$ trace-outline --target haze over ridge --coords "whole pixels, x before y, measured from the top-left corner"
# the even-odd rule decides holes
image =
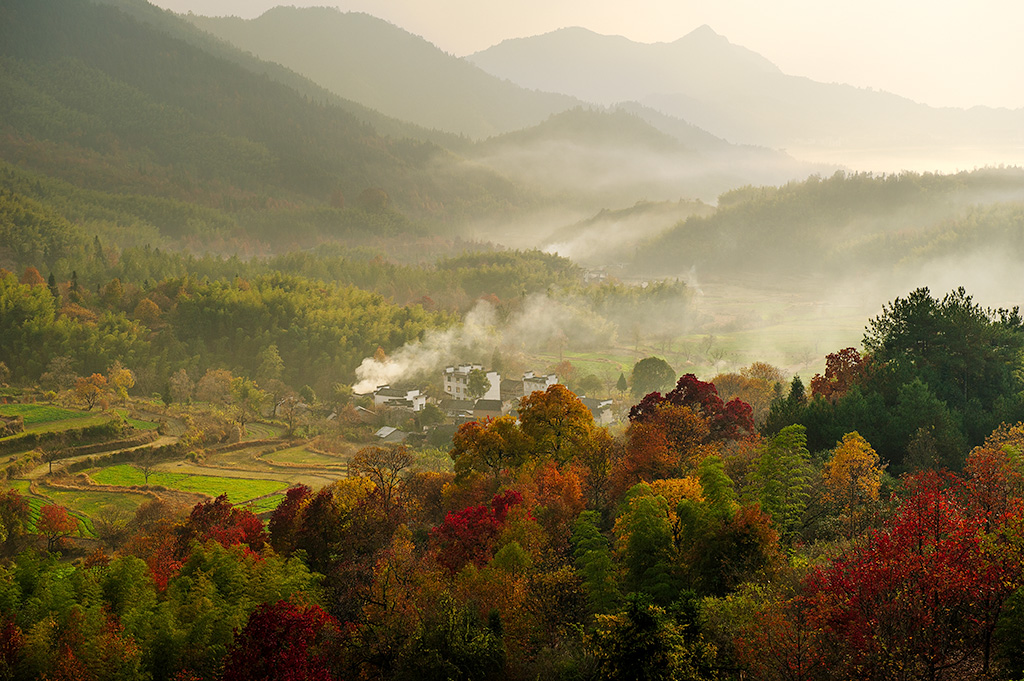
[[[1024,92],[1016,84],[1024,81],[1024,47],[1018,39],[1024,20],[1024,7],[1009,0],[995,0],[982,4],[936,3],[914,0],[894,4],[878,0],[818,3],[807,0],[790,0],[767,7],[754,0],[735,0],[729,3],[708,3],[697,0],[669,3],[664,0],[637,0],[625,12],[621,4],[605,0],[553,3],[532,0],[506,5],[485,5],[464,0],[439,0],[430,4],[406,0],[335,0],[331,4],[343,10],[367,12],[421,36],[451,54],[463,56],[478,52],[509,38],[540,35],[566,26],[583,26],[600,34],[624,36],[643,43],[672,42],[705,23],[732,41],[765,56],[785,72],[829,83],[838,82],[892,92],[935,106],[1024,108]],[[159,5],[180,12],[253,18],[281,0],[159,0]]]

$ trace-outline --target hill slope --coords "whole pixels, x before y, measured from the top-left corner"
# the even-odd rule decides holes
[[[923,272],[944,273],[942,279],[962,279],[962,283],[987,279],[1008,289],[1020,279],[1012,274],[1024,254],[1020,237],[1024,214],[1024,171],[1017,169],[990,169],[952,175],[906,173],[886,176],[842,173],[777,187],[747,187],[722,194],[714,214],[689,217],[637,249],[633,268],[637,272],[679,275],[695,269],[702,275],[725,277],[751,276],[768,281],[794,275],[813,275],[839,283],[845,277],[861,281],[874,277],[907,279],[911,286]]]
[[[414,216],[452,222],[499,205],[507,207],[523,200],[514,186],[490,172],[468,165],[435,144],[383,137],[352,114],[328,103],[312,101],[290,88],[137,21],[114,8],[75,0],[11,0],[0,7],[0,157],[31,171],[53,176],[92,190],[160,196],[230,211],[339,205],[345,200],[372,210],[384,208],[379,198]]]
[[[393,117],[431,128],[481,138],[534,124],[553,114],[579,103],[566,96],[526,90],[488,74],[469,63],[445,53],[428,42],[380,19],[362,13],[343,13],[333,9],[278,7],[253,20],[234,18],[211,18],[191,15],[186,18],[199,27],[240,48],[302,74],[336,94]]]
[[[640,201],[672,201],[695,198],[711,202],[722,192],[746,184],[781,183],[806,177],[818,169],[773,150],[732,145],[685,123],[640,107],[601,109],[580,107],[554,115],[540,125],[485,140],[466,153],[473,159],[525,186],[534,186],[537,190],[558,191],[588,206],[619,208]]]

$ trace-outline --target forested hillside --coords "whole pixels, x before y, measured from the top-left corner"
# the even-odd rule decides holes
[[[373,16],[356,12],[341,12],[329,7],[311,8],[277,7],[250,21],[234,17],[187,17],[198,27],[246,51],[299,72],[334,93],[401,120],[413,122],[428,129],[438,129],[478,139],[536,124],[550,115],[579,104],[571,97],[525,89],[490,75],[462,59],[449,55],[422,39]]]
[[[434,144],[382,138],[374,130],[337,106],[310,101],[282,84],[253,73],[130,18],[115,9],[73,0],[48,0],[44,2],[7,2],[3,6],[0,117],[3,127],[0,155],[22,167],[67,180],[83,188],[163,196],[227,210],[356,203],[367,189],[383,193],[400,210],[444,222],[524,201],[511,184],[488,172],[466,166]]]
[[[516,416],[466,422],[454,434],[448,467],[405,446],[364,446],[348,458],[348,476],[316,489],[301,483],[287,488],[264,518],[222,496],[186,506],[147,479],[174,479],[150,462],[87,468],[82,488],[49,476],[49,489],[94,494],[118,489],[158,495],[136,503],[130,520],[98,522],[93,552],[72,563],[77,520],[66,507],[12,489],[1,495],[0,634],[4,643],[0,669],[13,678],[88,678],[159,679],[534,679],[684,678],[688,679],[857,678],[907,678],[1014,679],[1021,667],[1022,521],[1022,388],[1017,369],[1024,333],[1018,311],[983,309],[962,289],[938,299],[922,288],[894,301],[868,324],[862,348],[836,351],[808,393],[797,378],[782,394],[778,369],[762,364],[712,382],[669,373],[665,393],[651,392],[630,408],[624,428],[611,432],[562,384],[523,397]],[[718,385],[777,396],[760,430],[750,404],[719,391]],[[192,443],[206,458],[232,450]],[[245,288],[214,294],[245,301]],[[824,414],[841,417],[825,427]]]
[[[828,178],[816,177],[778,187],[745,187],[721,194],[715,214],[690,217],[638,249],[635,261],[638,271],[680,273],[693,266],[705,274],[728,274],[742,271],[762,273],[796,271],[842,276],[858,273],[886,272],[951,256],[950,267],[967,260],[978,249],[1020,258],[1019,224],[1014,218],[1024,200],[1024,172],[1016,168],[981,170],[950,175],[906,173],[883,175],[838,173]]]

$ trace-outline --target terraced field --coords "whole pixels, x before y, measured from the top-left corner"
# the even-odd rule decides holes
[[[286,489],[289,483],[279,480],[228,477],[156,471],[149,476],[149,485],[161,486],[171,489],[215,497],[225,493],[230,503],[242,503]],[[130,465],[122,464],[91,471],[89,475],[97,483],[107,485],[125,487],[146,485],[145,478],[141,470]]]
[[[340,466],[347,467],[345,458],[338,456],[334,456],[311,451],[304,446],[298,446],[264,455],[262,458],[270,462],[315,466]]]
[[[334,455],[313,451],[305,445],[296,445],[275,451],[272,442],[284,434],[284,428],[276,424],[248,423],[245,442],[252,445],[220,452],[212,451],[198,461],[175,459],[160,461],[149,475],[148,486],[166,489],[155,493],[171,497],[184,495],[188,498],[227,496],[229,502],[249,508],[257,514],[273,510],[284,497],[283,491],[294,485],[304,484],[316,489],[347,475],[347,459],[357,448]],[[98,487],[67,478],[50,479],[49,465],[39,465],[24,473],[24,479],[8,480],[4,486],[16,489],[26,497],[30,506],[30,531],[34,531],[35,522],[43,505],[53,503],[65,506],[79,521],[81,537],[95,536],[94,522],[110,513],[130,517],[151,495],[138,488],[148,483],[141,469],[129,462],[100,466],[84,471]],[[119,408],[107,413],[92,413],[42,404],[0,404],[0,414],[23,416],[27,430],[54,432],[105,423],[114,418],[124,418],[137,430],[153,430],[166,420],[166,433],[153,444],[161,446],[174,443],[185,431],[184,422],[168,416],[154,406],[144,416],[132,418],[128,409]]]
[[[255,422],[246,424],[246,434],[243,440],[255,440],[268,439],[280,437],[284,434],[285,430],[283,427],[264,423]]]
[[[150,499],[147,495],[137,493],[97,491],[84,489],[63,489],[44,484],[40,484],[37,489],[42,494],[51,499],[56,503],[67,507],[89,518],[96,518],[108,512],[119,512],[125,514],[129,517],[133,515],[138,507]]]
[[[25,425],[45,423],[85,417],[91,415],[87,412],[74,411],[50,405],[30,404],[8,404],[0,406],[0,415],[7,416],[22,416]]]

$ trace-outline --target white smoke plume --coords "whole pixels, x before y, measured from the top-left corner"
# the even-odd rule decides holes
[[[357,383],[352,387],[355,394],[367,394],[379,386],[417,377],[442,369],[446,365],[471,361],[476,357],[490,357],[495,348],[534,349],[560,339],[574,347],[585,346],[610,342],[613,331],[608,322],[569,300],[556,300],[544,295],[533,295],[525,299],[520,309],[503,322],[493,305],[481,300],[467,315],[462,325],[427,333],[422,340],[410,342],[382,361],[367,357],[356,370]]]
[[[443,330],[432,330],[427,332],[424,338],[407,344],[382,361],[369,357],[365,358],[356,370],[357,383],[352,387],[355,394],[367,394],[382,385],[391,384],[401,379],[428,372],[453,361],[460,361],[459,354],[497,342],[496,315],[493,305],[481,300],[467,315],[463,324]]]

